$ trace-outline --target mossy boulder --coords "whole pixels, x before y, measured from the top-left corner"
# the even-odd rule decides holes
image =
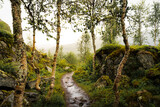
[[[8,24],[1,20],[0,21],[0,41],[4,41],[7,45],[8,46],[14,45],[13,44],[13,36],[11,32],[10,28]]]
[[[103,76],[102,76],[96,81],[95,86],[95,87],[100,88],[108,86],[111,86],[113,83],[109,77],[110,76],[105,76],[107,75]]]
[[[143,105],[145,107],[147,106],[148,107],[147,105],[148,105],[152,98],[152,94],[146,90],[141,90],[139,91],[138,91],[134,93],[133,93],[129,96],[126,98],[126,102],[127,102],[129,107],[138,107]]]
[[[160,53],[159,55],[160,50],[156,47],[150,46],[131,46],[130,53],[129,57],[124,67],[122,74],[125,75],[126,75],[133,79],[139,77],[143,77],[145,74],[145,70],[149,69],[155,65],[156,63],[160,62]],[[125,50],[124,46],[120,45],[106,45],[97,51],[96,55],[97,71],[98,72],[102,75],[108,75],[111,80],[115,80],[113,79],[115,78],[118,66],[120,63],[124,55],[124,50]]]
[[[146,71],[146,77],[153,80],[160,79],[160,63],[158,64],[157,64],[152,68]]]
[[[130,84],[130,78],[126,75],[122,75],[121,77],[120,84],[120,88],[129,88]]]
[[[0,19],[0,29],[7,31],[10,33],[11,33],[11,29],[10,29],[9,25]]]
[[[11,32],[9,25],[4,22],[1,20],[0,21],[0,59],[11,57],[14,57],[14,53],[13,50],[15,50],[13,46],[14,38],[13,39],[13,34]]]

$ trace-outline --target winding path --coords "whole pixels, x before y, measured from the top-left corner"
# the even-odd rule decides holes
[[[67,105],[67,107],[88,107],[89,105],[89,99],[88,95],[83,91],[85,90],[83,90],[79,87],[77,85],[74,81],[72,77],[73,73],[72,71],[72,73],[68,73],[63,76],[61,80],[63,88],[64,88],[65,93],[65,97]]]

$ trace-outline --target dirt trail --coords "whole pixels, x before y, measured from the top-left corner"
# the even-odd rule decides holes
[[[61,80],[63,88],[64,88],[65,93],[65,97],[67,105],[67,107],[88,107],[89,105],[89,98],[87,94],[79,87],[77,85],[73,80],[72,75],[73,75],[73,71],[72,73],[68,73],[63,76]]]

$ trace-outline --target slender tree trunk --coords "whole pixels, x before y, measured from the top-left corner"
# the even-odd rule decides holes
[[[39,73],[39,68],[35,67],[33,62],[33,65],[36,75],[37,78],[35,86],[36,90],[40,92],[41,94],[41,89],[39,85],[40,85],[41,80],[40,71]]]
[[[41,92],[41,89],[39,85],[40,85],[41,78],[39,70],[40,69],[36,67],[34,63],[35,63],[34,59],[35,61],[35,47],[36,39],[35,41],[36,29],[34,24],[33,26],[33,41],[32,54],[31,60],[32,66],[33,67],[36,74],[37,79],[36,82],[35,87],[37,91]],[[33,18],[33,20],[34,20],[34,19]]]
[[[156,25],[155,25],[154,38],[154,45],[156,46],[157,34],[157,30]]]
[[[32,53],[32,57],[31,58],[32,62],[34,62],[35,50],[35,42],[36,44],[35,40],[35,36],[36,32],[35,34],[36,31],[34,25],[33,27],[33,42]]]
[[[112,45],[113,41],[113,30],[114,29],[110,28],[111,36],[110,40],[111,38],[111,42],[110,42]]]
[[[141,20],[139,23],[139,37],[140,41],[138,42],[140,42],[140,46],[142,46],[143,42],[143,40],[141,30]]]
[[[23,97],[25,89],[25,86],[27,78],[27,66],[26,53],[25,46],[22,35],[21,18],[21,1],[19,0],[10,0],[11,2],[12,11],[13,21],[13,30],[14,38],[16,49],[17,62],[19,62],[20,66],[19,65],[19,70],[17,72],[17,83],[15,88],[14,99],[14,107],[22,107],[23,105]]]
[[[91,4],[92,2],[91,6],[92,4],[92,9],[90,14],[91,16],[91,34],[93,47],[94,54],[93,59],[93,66],[92,64],[93,68],[93,73],[95,73],[95,64],[96,56],[95,58],[96,50],[95,39],[95,35],[94,28],[95,30],[94,18],[94,14],[95,4],[95,0],[92,0]]]
[[[115,80],[114,79],[113,89],[115,93],[115,98],[114,105],[112,106],[117,107],[118,107],[119,103],[119,93],[118,89],[120,80],[121,79],[121,75],[123,67],[126,62],[128,58],[130,49],[127,36],[126,34],[125,25],[125,16],[127,4],[127,0],[123,0],[122,12],[121,21],[123,33],[122,37],[123,35],[123,40],[125,44],[125,53],[123,58],[119,65],[117,70],[117,74]]]
[[[57,0],[57,11],[58,9],[57,18],[57,35],[56,44],[56,48],[53,61],[53,65],[51,77],[52,78],[49,92],[48,93],[47,98],[50,98],[51,94],[52,96],[53,91],[55,78],[56,66],[56,62],[59,48],[60,36],[61,29],[60,22],[60,18],[61,4],[61,0]]]
[[[95,70],[95,59],[96,49],[95,40],[95,36],[94,29],[95,27],[92,22],[91,32],[92,40],[93,49],[94,53],[93,60],[93,73]]]

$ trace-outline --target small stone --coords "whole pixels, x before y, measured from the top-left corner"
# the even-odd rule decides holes
[[[75,84],[68,84],[67,87],[71,87]]]
[[[70,104],[72,104],[76,103],[76,100],[75,99],[71,99],[70,102]]]
[[[79,102],[79,106],[82,107],[84,103],[81,102],[80,104]]]
[[[87,100],[82,98],[80,101],[84,103],[85,102],[87,102]]]

